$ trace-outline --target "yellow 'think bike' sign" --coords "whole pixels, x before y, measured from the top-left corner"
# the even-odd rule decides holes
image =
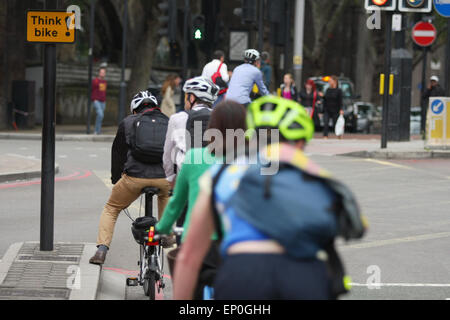
[[[65,11],[27,11],[27,42],[46,43],[75,43],[75,13],[69,13]]]

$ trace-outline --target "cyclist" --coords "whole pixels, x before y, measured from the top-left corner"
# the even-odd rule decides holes
[[[173,195],[164,211],[163,218],[156,224],[156,230],[160,233],[167,234],[171,233],[172,226],[178,218],[182,215],[184,207],[188,205],[186,217],[183,227],[183,231],[182,243],[189,226],[191,212],[196,200],[199,190],[198,180],[207,169],[213,164],[219,162],[223,162],[221,155],[227,154],[227,151],[236,151],[238,142],[235,141],[231,144],[224,144],[225,138],[228,130],[236,131],[241,130],[243,138],[246,127],[246,110],[242,105],[232,101],[223,101],[216,106],[212,113],[208,130],[216,130],[221,133],[217,137],[211,138],[210,144],[204,148],[194,148],[189,150],[186,154],[185,161],[178,175]],[[212,238],[213,242],[208,253],[204,260],[194,299],[202,299],[204,285],[212,286],[213,281],[220,256],[218,248],[217,237],[215,234]]]
[[[100,220],[97,242],[97,251],[94,256],[90,259],[90,263],[95,264],[103,264],[110,246],[116,221],[120,212],[126,208],[138,198],[145,187],[155,187],[160,189],[158,196],[158,200],[159,218],[160,218],[167,203],[170,186],[166,179],[162,163],[162,155],[152,163],[148,163],[136,159],[136,155],[133,155],[134,136],[137,119],[144,114],[148,115],[159,126],[158,128],[162,131],[167,129],[167,117],[162,114],[158,106],[157,99],[147,91],[143,91],[134,96],[130,107],[132,114],[125,118],[119,125],[118,130],[112,148],[112,166],[111,171],[112,175],[111,179],[114,186],[110,197],[103,210]],[[159,140],[165,139],[165,133],[162,133],[162,137],[155,135],[151,138],[161,145],[161,151],[164,142]]]
[[[339,234],[347,239],[361,237],[365,229],[357,204],[349,189],[329,176],[326,172],[311,162],[303,153],[306,143],[312,138],[314,130],[312,121],[306,111],[296,102],[277,97],[269,96],[260,98],[250,105],[247,118],[249,127],[258,130],[270,128],[280,130],[279,143],[270,143],[259,151],[257,164],[231,165],[215,165],[202,176],[199,183],[201,190],[192,213],[190,228],[179,254],[174,274],[174,299],[191,299],[202,259],[209,246],[211,234],[217,229],[219,236],[224,232],[221,250],[224,260],[217,273],[214,285],[216,299],[332,299],[345,292],[343,267],[334,248],[334,239]],[[279,165],[279,171],[272,175],[262,175],[263,158]]]
[[[196,77],[185,82],[183,89],[185,93],[185,112],[180,112],[170,116],[164,149],[163,162],[165,172],[167,179],[173,187],[177,172],[181,167],[184,161],[185,155],[189,148],[186,142],[186,131],[193,133],[190,126],[188,129],[188,121],[198,115],[200,120],[204,126],[205,119],[209,119],[212,109],[212,105],[218,97],[219,87],[215,85],[212,81],[203,77]],[[201,137],[195,137],[197,141],[203,141],[203,131]]]
[[[247,107],[251,102],[250,96],[255,84],[258,88],[261,96],[269,95],[269,92],[264,83],[263,79],[263,75],[259,69],[261,66],[261,58],[259,52],[254,49],[249,49],[244,52],[244,63],[234,69],[229,85],[228,91],[226,95],[226,99],[233,100],[246,106]]]

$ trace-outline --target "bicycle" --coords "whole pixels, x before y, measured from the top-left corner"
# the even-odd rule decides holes
[[[165,287],[163,270],[164,264],[164,253],[163,248],[160,242],[161,237],[155,233],[155,225],[157,220],[153,215],[153,197],[161,191],[157,188],[151,187],[146,187],[141,191],[145,196],[145,216],[138,218],[134,221],[129,214],[127,209],[124,210],[127,215],[133,222],[131,229],[136,242],[140,245],[140,258],[138,262],[140,268],[139,277],[127,278],[127,286],[142,286],[145,294],[151,300],[155,300],[156,296],[156,289],[159,294]]]

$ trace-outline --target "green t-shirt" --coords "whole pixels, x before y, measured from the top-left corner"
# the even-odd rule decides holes
[[[190,223],[191,213],[197,199],[200,190],[199,183],[200,178],[216,161],[215,157],[209,151],[207,147],[205,148],[197,148],[191,149],[186,153],[185,160],[177,176],[174,192],[165,209],[161,220],[157,223],[156,228],[157,231],[164,234],[170,234],[172,230],[172,227],[176,221],[181,215],[186,204],[188,205],[187,213],[183,227],[184,231],[182,237],[182,241],[184,241]],[[217,236],[213,235],[212,239],[216,240]]]

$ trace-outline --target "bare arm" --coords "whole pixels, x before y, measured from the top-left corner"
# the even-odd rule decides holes
[[[193,298],[193,293],[195,289],[201,265],[211,245],[211,237],[214,231],[214,222],[211,209],[210,196],[202,191],[198,197],[192,213],[190,226],[185,240],[178,255],[174,273],[174,300],[185,300]]]

